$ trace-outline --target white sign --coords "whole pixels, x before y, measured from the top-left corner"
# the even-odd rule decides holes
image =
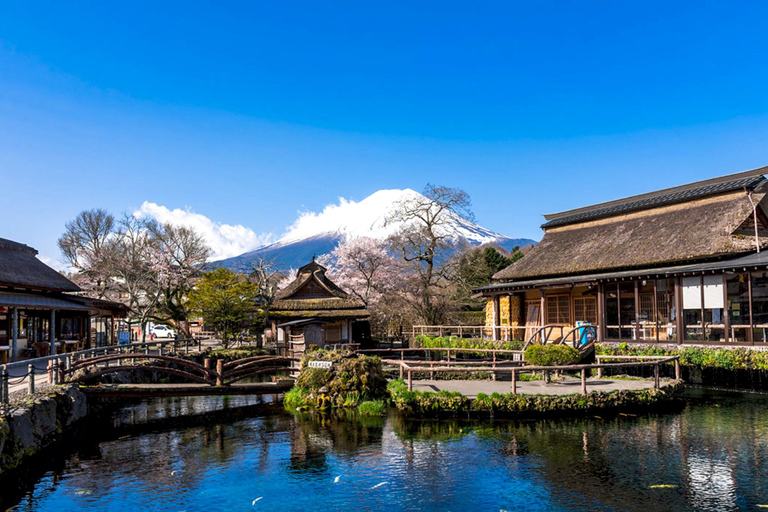
[[[308,363],[308,367],[313,368],[330,369],[332,365],[332,361],[311,361]]]

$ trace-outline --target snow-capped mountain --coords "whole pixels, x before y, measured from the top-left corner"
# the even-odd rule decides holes
[[[308,262],[314,255],[328,254],[341,242],[363,236],[380,239],[384,239],[398,231],[401,223],[386,222],[400,202],[415,199],[427,200],[422,195],[411,189],[379,190],[359,202],[341,199],[339,204],[329,205],[320,213],[309,212],[302,214],[278,241],[238,256],[218,261],[217,265],[240,269],[250,260],[257,258],[272,260],[284,268],[296,268]],[[442,227],[453,241],[463,239],[473,245],[495,243],[509,250],[515,246],[523,247],[537,243],[530,239],[514,239],[491,231],[450,212],[448,220]]]

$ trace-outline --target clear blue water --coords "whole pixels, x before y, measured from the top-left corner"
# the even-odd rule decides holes
[[[136,432],[93,442],[66,457],[34,485],[13,510],[26,511],[260,511],[364,510],[493,511],[598,511],[755,510],[768,501],[768,395],[703,391],[691,391],[687,407],[677,413],[547,421],[408,421],[394,413],[385,419],[361,421],[335,417],[295,415],[279,411],[221,423]],[[129,407],[115,420],[122,423],[171,414],[180,406],[159,402]],[[198,398],[183,407],[204,411],[210,402]]]

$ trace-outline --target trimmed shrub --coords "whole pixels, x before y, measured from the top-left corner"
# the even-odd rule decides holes
[[[531,345],[526,349],[524,357],[526,362],[535,366],[559,366],[573,364],[579,361],[579,352],[574,347],[563,345]]]
[[[433,337],[425,335],[417,335],[412,345],[413,348],[453,348],[478,349],[521,350],[524,343],[523,341],[494,341],[475,338],[461,338],[457,336]]]
[[[615,347],[602,345],[597,346],[596,351],[597,355],[625,355],[648,356],[670,356],[679,355],[681,365],[703,369],[708,368],[714,368],[730,370],[751,370],[755,369],[768,370],[768,352],[743,348],[721,348],[687,347],[679,349],[668,349],[660,347],[636,347],[623,343]]]

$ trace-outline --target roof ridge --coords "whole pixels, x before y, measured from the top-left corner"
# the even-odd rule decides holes
[[[743,187],[755,188],[763,182],[767,181],[763,175],[768,173],[768,166],[747,171],[672,187],[651,192],[556,213],[543,215],[548,222],[543,224],[542,228],[558,226],[593,219],[604,216],[667,205],[710,196],[734,190]]]

